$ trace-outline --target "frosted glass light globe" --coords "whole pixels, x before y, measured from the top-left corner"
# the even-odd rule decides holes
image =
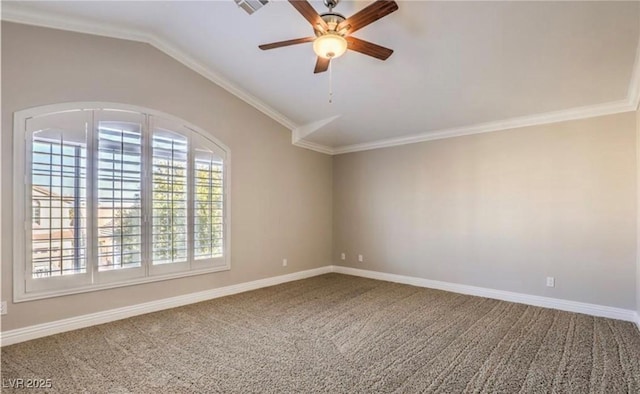
[[[320,57],[328,59],[333,59],[343,55],[347,48],[347,42],[345,38],[337,34],[333,33],[328,33],[323,35],[316,38],[313,43],[313,48],[315,53]]]

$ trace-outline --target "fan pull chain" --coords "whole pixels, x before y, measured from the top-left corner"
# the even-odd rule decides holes
[[[329,103],[332,104],[333,100],[332,81],[332,62],[330,62],[329,65]]]

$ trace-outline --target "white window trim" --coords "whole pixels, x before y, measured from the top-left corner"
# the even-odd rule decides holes
[[[69,102],[35,107],[15,112],[13,126],[13,221],[15,229],[13,247],[13,302],[20,302],[121,287],[230,270],[231,266],[231,237],[230,224],[231,202],[230,193],[231,153],[229,147],[202,129],[178,117],[148,108],[126,104],[107,102]],[[26,255],[28,236],[27,231],[29,218],[26,213],[27,203],[25,186],[30,183],[26,171],[26,148],[28,135],[27,131],[27,122],[30,118],[55,113],[78,110],[118,110],[135,112],[160,118],[182,125],[200,137],[218,146],[225,154],[225,161],[223,169],[224,214],[223,223],[223,253],[224,265],[205,268],[198,268],[185,271],[153,274],[149,272],[147,276],[102,283],[95,280],[89,285],[27,293],[26,284],[28,268]],[[88,266],[96,263],[92,261],[88,261]],[[94,269],[87,269],[93,273]]]

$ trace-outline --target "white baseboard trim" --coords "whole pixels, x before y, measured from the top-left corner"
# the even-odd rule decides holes
[[[331,265],[319,268],[273,277],[238,284],[174,297],[84,315],[2,332],[0,336],[0,346],[7,346],[13,344],[73,330],[101,324],[123,319],[130,317],[186,305],[266,287],[329,273],[333,270]]]
[[[439,281],[334,265],[314,269],[198,292],[129,306],[16,329],[0,333],[0,346],[5,346],[73,330],[106,323],[148,313],[159,311],[280,284],[333,272],[343,274],[399,283],[512,302],[573,312],[634,322],[640,331],[640,315],[632,310],[532,295]]]
[[[506,301],[554,309],[616,319],[634,322],[640,327],[640,320],[636,311],[619,308],[540,296],[505,291],[467,285],[438,281],[415,277],[352,268],[341,266],[332,266],[332,272],[362,277],[399,283],[428,288],[448,291],[458,293]]]

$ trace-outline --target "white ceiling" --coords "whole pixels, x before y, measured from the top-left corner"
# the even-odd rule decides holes
[[[354,36],[394,49],[394,53],[385,63],[352,51],[332,63],[334,104],[328,104],[329,73],[313,75],[315,59],[310,43],[267,51],[258,50],[258,44],[313,35],[308,22],[286,1],[274,1],[250,16],[237,7],[232,0],[221,1],[131,2],[92,1],[2,2],[3,19],[51,26],[147,41],[203,73],[292,129],[300,145],[331,153],[337,153],[429,139],[629,110],[637,104],[638,82],[636,59],[640,29],[640,2],[621,2],[454,2],[398,1],[398,11],[357,32]],[[347,16],[368,5],[369,1],[342,1],[335,10]],[[320,13],[326,10],[320,1],[311,2]]]

